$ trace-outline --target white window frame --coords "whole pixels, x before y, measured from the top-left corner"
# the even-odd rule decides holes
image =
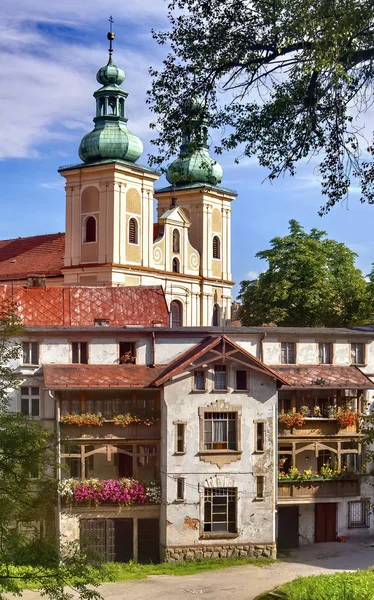
[[[71,341],[71,352],[72,364],[88,364],[89,362],[89,343],[86,341]],[[86,344],[86,352],[87,362],[82,362],[81,357],[82,359],[82,344]],[[73,345],[77,343],[78,351],[78,361],[74,363],[74,356]]]
[[[20,412],[26,416],[36,418],[40,417],[40,386],[25,385],[20,387]],[[32,414],[32,401],[38,398],[38,414]],[[28,400],[28,413],[24,413],[22,410],[22,400],[26,399]],[[39,393],[32,393],[32,389],[37,389]],[[26,388],[28,389],[27,394],[21,391]]]
[[[363,342],[351,342],[350,345],[350,351],[351,365],[353,365],[362,366],[366,364],[366,344]],[[358,361],[357,356],[357,346],[361,346],[362,348],[362,361]]]
[[[23,341],[22,344],[22,364],[24,365],[35,366],[39,366],[40,362],[40,346],[39,342],[35,341]],[[33,348],[34,344],[37,349],[37,362],[32,362]],[[25,362],[24,358],[24,354],[25,354],[24,350],[25,346],[28,346],[28,356],[30,360]]]
[[[296,343],[291,341],[283,341],[285,342],[281,342],[280,351],[280,360],[281,364],[296,364],[297,356],[297,350]],[[293,361],[289,361],[289,346],[293,345]],[[285,345],[286,355],[286,359],[287,360],[283,361],[283,348]]]

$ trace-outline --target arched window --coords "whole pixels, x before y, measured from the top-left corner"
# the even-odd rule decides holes
[[[220,240],[218,236],[214,236],[213,239],[213,258],[215,259],[219,259],[221,258],[220,245]]]
[[[218,304],[214,304],[213,309],[212,325],[215,326],[219,326],[220,324],[220,307]]]
[[[177,300],[173,300],[171,303],[170,308],[172,320],[172,327],[179,327],[183,326],[183,306],[181,302]]]
[[[180,264],[178,258],[173,258],[172,265],[172,272],[175,273],[179,273],[180,271]]]
[[[97,226],[95,217],[91,216],[90,216],[86,219],[84,227],[84,241],[85,243],[92,242],[96,242],[97,240]]]
[[[134,244],[138,244],[138,224],[136,220],[137,219],[131,218],[129,221],[129,243]]]
[[[178,229],[174,229],[173,232],[173,244],[172,242],[173,248],[173,253],[180,253],[180,234]]]
[[[117,102],[115,97],[109,97],[108,101],[109,113],[109,114],[116,115],[117,113]]]

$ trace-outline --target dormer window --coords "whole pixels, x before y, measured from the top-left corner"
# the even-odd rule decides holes
[[[93,216],[89,216],[86,220],[84,226],[84,243],[92,243],[97,241],[97,225],[96,218]]]
[[[174,229],[173,232],[173,253],[180,253],[180,234],[178,229]]]

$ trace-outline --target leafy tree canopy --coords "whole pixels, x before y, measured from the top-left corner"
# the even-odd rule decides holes
[[[15,362],[19,356],[20,347],[13,339],[22,332],[17,316],[16,306],[9,302],[0,302],[0,541],[0,600],[5,598],[6,593],[20,594],[23,588],[31,584],[38,587],[53,600],[69,600],[72,596],[72,588],[82,599],[97,600],[101,596],[86,584],[97,584],[98,572],[88,566],[86,558],[74,543],[60,544],[55,531],[57,498],[56,464],[56,435],[37,422],[21,414],[11,412],[7,394],[21,383],[21,377]]]
[[[330,327],[342,327],[365,323],[373,320],[373,302],[372,283],[367,281],[360,270],[354,264],[357,255],[344,244],[330,239],[326,239],[326,232],[313,229],[308,234],[296,220],[290,220],[289,225],[289,234],[284,237],[276,237],[270,241],[271,249],[258,252],[256,256],[269,262],[267,270],[259,275],[258,279],[250,281],[242,281],[239,297],[242,303],[241,316],[243,325],[257,325],[273,322],[281,326]]]
[[[154,80],[147,100],[158,117],[153,127],[159,131],[159,137],[153,141],[158,150],[151,159],[154,164],[160,164],[179,150],[182,131],[190,133],[195,119],[191,120],[188,108],[190,98],[198,96],[201,100],[201,116],[211,128],[221,129],[221,142],[216,151],[237,149],[241,156],[258,156],[259,164],[267,168],[271,180],[286,172],[294,174],[297,161],[319,154],[319,170],[326,202],[320,209],[320,215],[347,197],[352,178],[357,178],[361,185],[361,201],[374,202],[374,167],[371,159],[374,152],[374,144],[369,147],[364,161],[359,150],[360,127],[355,117],[365,112],[373,97],[374,61],[374,6],[372,0],[169,0],[170,29],[163,32],[153,32],[154,38],[169,49],[162,71],[150,69]]]

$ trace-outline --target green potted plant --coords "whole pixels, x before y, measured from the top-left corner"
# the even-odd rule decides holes
[[[299,411],[303,416],[307,416],[307,415],[309,412],[309,407],[305,405],[300,407]]]
[[[313,417],[317,417],[317,418],[322,416],[320,407],[317,404],[315,407],[314,405],[313,412]]]

